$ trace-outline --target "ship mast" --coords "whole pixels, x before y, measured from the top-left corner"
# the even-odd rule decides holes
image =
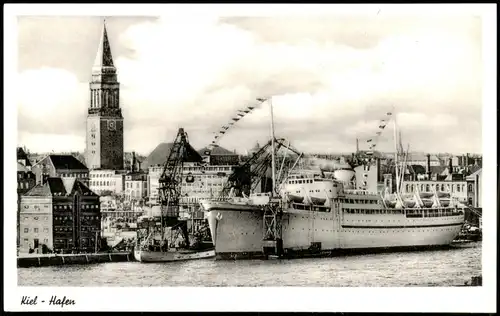
[[[272,160],[272,167],[271,165],[272,173],[272,186],[271,197],[275,197],[276,183],[276,172],[275,141],[274,118],[273,113],[273,109],[272,98],[273,97],[269,98],[270,111],[271,121],[271,140]]]
[[[399,173],[398,166],[399,168],[398,161],[398,149],[397,130],[396,120],[395,116],[393,120],[394,130],[394,141],[395,151],[394,156],[395,162],[395,166],[396,186],[396,193],[399,197]]]

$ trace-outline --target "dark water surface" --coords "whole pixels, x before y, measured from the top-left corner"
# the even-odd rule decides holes
[[[126,262],[85,265],[74,265],[18,269],[18,286],[144,286],[148,287],[175,286],[326,286],[330,287],[361,286],[449,286],[462,285],[472,277],[481,274],[481,242],[458,245],[450,249],[442,250],[355,255],[326,258],[296,259],[290,260],[269,260],[225,261],[201,260],[167,263],[150,263]]]

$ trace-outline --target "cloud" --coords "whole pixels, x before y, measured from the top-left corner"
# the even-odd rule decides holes
[[[256,104],[255,97],[273,95],[277,135],[290,139],[295,146],[305,151],[323,151],[327,149],[343,152],[355,149],[355,138],[375,133],[379,119],[392,107],[401,117],[401,128],[414,148],[426,150],[436,137],[422,138],[430,129],[437,133],[451,130],[457,137],[470,140],[470,151],[480,151],[481,69],[481,49],[478,43],[478,22],[473,18],[434,19],[422,17],[408,19],[352,17],[311,19],[290,17],[276,19],[250,18],[184,17],[164,18],[132,25],[117,39],[111,38],[111,43],[134,54],[114,54],[121,88],[121,103],[125,119],[125,149],[148,153],[160,142],[172,141],[178,128],[183,126],[190,134],[191,141],[197,148],[209,144],[218,128],[229,121],[237,109]],[[251,148],[258,141],[264,143],[269,134],[268,104],[243,119],[221,139],[221,146],[242,151]],[[67,107],[66,103],[85,104],[88,99],[75,93],[73,98],[54,100],[48,93],[40,96],[49,100],[54,111]],[[54,82],[64,80],[72,87],[78,86],[69,74],[54,75],[49,72],[39,72],[39,79],[46,73]],[[76,118],[78,111],[67,111],[70,126],[78,126],[85,114]],[[433,148],[451,151],[464,147],[437,141]],[[480,128],[466,130],[460,127],[466,124],[473,126],[478,122]],[[25,105],[25,109],[36,109],[35,99],[31,99],[32,105]],[[387,141],[382,149],[390,150],[393,146]],[[68,130],[58,126],[59,132]],[[66,88],[74,92],[78,88]]]
[[[17,96],[18,106],[18,128],[22,131],[26,131],[31,133],[54,134],[71,134],[84,135],[85,121],[87,105],[88,84],[81,84],[72,73],[62,69],[50,68],[38,68],[40,69],[27,70],[20,73],[16,79]]]

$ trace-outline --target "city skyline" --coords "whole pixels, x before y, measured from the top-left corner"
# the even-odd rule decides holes
[[[327,16],[317,18],[293,17],[284,18],[200,17],[112,17],[106,19],[110,43],[121,86],[120,104],[125,118],[125,150],[147,155],[160,143],[173,141],[178,127],[185,127],[193,145],[200,148],[210,143],[221,126],[226,124],[239,109],[258,104],[255,97],[273,95],[277,135],[289,139],[295,147],[307,152],[349,152],[355,150],[355,139],[360,137],[360,149],[368,149],[364,142],[378,132],[378,123],[387,111],[394,111],[403,136],[403,143],[418,151],[434,152],[481,153],[481,19],[473,17],[419,16],[396,18],[379,14],[367,17]],[[83,151],[85,144],[85,123],[91,70],[97,49],[103,17],[23,17],[19,19],[19,35],[18,93],[18,144],[34,151]],[[220,141],[221,146],[243,152],[258,142],[263,144],[269,136],[268,109],[266,104],[237,123]],[[380,139],[379,150],[392,150],[392,130],[388,127]]]

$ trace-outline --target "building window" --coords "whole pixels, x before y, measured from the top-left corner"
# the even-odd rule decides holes
[[[29,232],[29,228],[24,228],[24,233],[28,233]]]
[[[25,245],[26,244],[30,241],[26,238],[24,240]]]
[[[44,231],[46,233],[50,232],[49,231],[49,229],[48,228],[44,228],[43,232]]]
[[[46,237],[44,240],[45,245],[46,244],[48,243],[48,239]]]
[[[38,233],[38,228],[34,228],[34,233]]]

